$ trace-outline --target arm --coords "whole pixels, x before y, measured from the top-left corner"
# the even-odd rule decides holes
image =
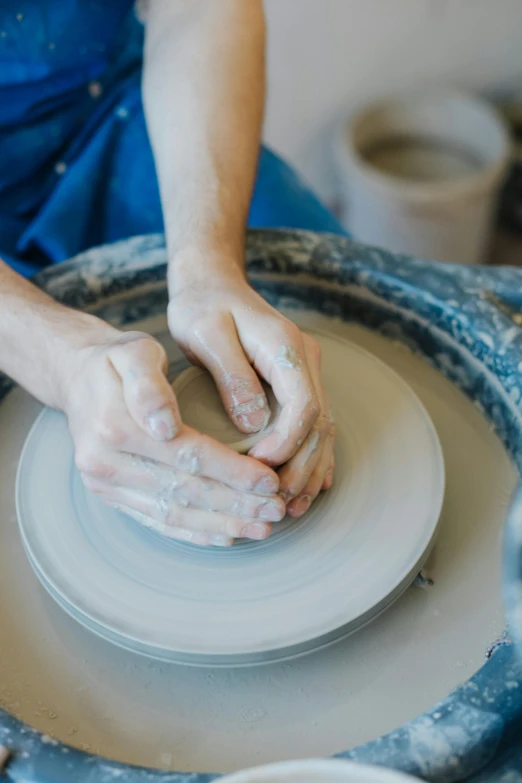
[[[44,404],[57,409],[63,409],[67,392],[67,381],[77,352],[85,343],[85,336],[89,334],[93,342],[109,340],[118,334],[117,330],[90,315],[68,309],[55,301],[0,261],[0,370],[8,375]]]
[[[210,269],[242,269],[244,236],[259,147],[264,100],[264,56],[265,36],[262,0],[151,0],[148,10],[143,88],[146,116],[158,172],[171,265],[170,282],[175,289],[175,277],[198,274],[205,276]]]
[[[282,465],[280,490],[294,516],[304,513],[320,490],[329,487],[332,481],[334,432],[320,375],[320,360],[317,343],[267,304],[249,286],[244,275],[244,248],[245,230],[258,153],[264,96],[264,20],[261,0],[149,0],[143,87],[145,111],[159,179],[169,257],[169,321],[172,334],[190,359],[207,367],[213,376],[225,406],[238,429],[246,433],[262,429],[267,417],[267,403],[258,376],[269,381],[282,408],[273,432],[255,447],[251,455],[272,466]]]

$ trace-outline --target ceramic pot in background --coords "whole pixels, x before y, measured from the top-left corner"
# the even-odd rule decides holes
[[[311,759],[285,762],[273,764],[242,771],[220,779],[220,783],[420,783],[419,779],[396,771],[376,766],[359,764],[352,762],[332,759],[328,760]]]
[[[436,88],[376,103],[356,112],[339,127],[334,143],[342,218],[355,238],[390,250],[424,258],[468,264],[479,263],[484,260],[499,190],[507,169],[510,149],[509,136],[502,120],[493,108],[478,98],[450,89]]]

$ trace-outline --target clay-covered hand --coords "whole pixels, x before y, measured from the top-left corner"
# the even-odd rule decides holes
[[[170,285],[169,323],[172,334],[190,360],[207,368],[215,380],[225,407],[238,429],[246,434],[258,431],[266,424],[268,416],[267,403],[259,378],[265,379],[272,387],[281,409],[272,431],[251,450],[249,455],[271,466],[283,466],[279,472],[281,494],[291,516],[301,516],[322,489],[327,489],[332,485],[334,462],[334,428],[321,378],[321,358],[318,343],[267,303],[248,284],[241,270],[230,270],[189,282],[182,276],[177,283],[175,274]]]
[[[278,495],[278,478],[271,468],[249,457],[239,455],[228,448],[186,426],[181,422],[174,394],[165,374],[167,364],[165,352],[161,345],[149,336],[138,332],[123,334],[112,329],[109,338],[81,348],[76,352],[74,366],[68,376],[62,407],[67,416],[74,443],[76,463],[86,487],[99,494],[104,501],[168,536],[198,544],[228,545],[236,538],[262,539],[270,535],[271,523],[284,517],[285,505]]]

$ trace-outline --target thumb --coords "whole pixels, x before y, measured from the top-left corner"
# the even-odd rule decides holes
[[[195,330],[190,341],[190,350],[202,365],[208,369],[213,377],[225,408],[234,424],[241,432],[250,433],[260,431],[267,424],[270,414],[268,403],[259,378],[249,362],[240,341],[232,316],[226,316],[204,329]]]
[[[156,440],[163,441],[172,440],[178,433],[181,427],[181,419],[176,399],[171,386],[166,377],[167,361],[166,353],[161,345],[148,335],[137,332],[132,332],[127,334],[111,347],[108,356],[112,365],[122,382],[124,399],[130,415],[139,427]]]

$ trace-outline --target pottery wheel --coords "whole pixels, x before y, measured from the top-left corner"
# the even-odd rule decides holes
[[[387,608],[412,581],[432,546],[443,497],[444,475],[441,447],[427,413],[407,384],[386,365],[356,345],[335,336],[314,332],[323,350],[323,375],[338,430],[336,453],[336,479],[330,492],[323,493],[304,518],[280,522],[269,539],[261,542],[243,542],[229,549],[201,548],[162,537],[105,505],[84,488],[73,463],[73,448],[64,415],[44,409],[29,434],[19,464],[16,493],[19,522],[26,551],[37,576],[60,605],[87,628],[118,645],[161,659],[196,665],[235,666],[288,658],[321,647],[358,629]]]

